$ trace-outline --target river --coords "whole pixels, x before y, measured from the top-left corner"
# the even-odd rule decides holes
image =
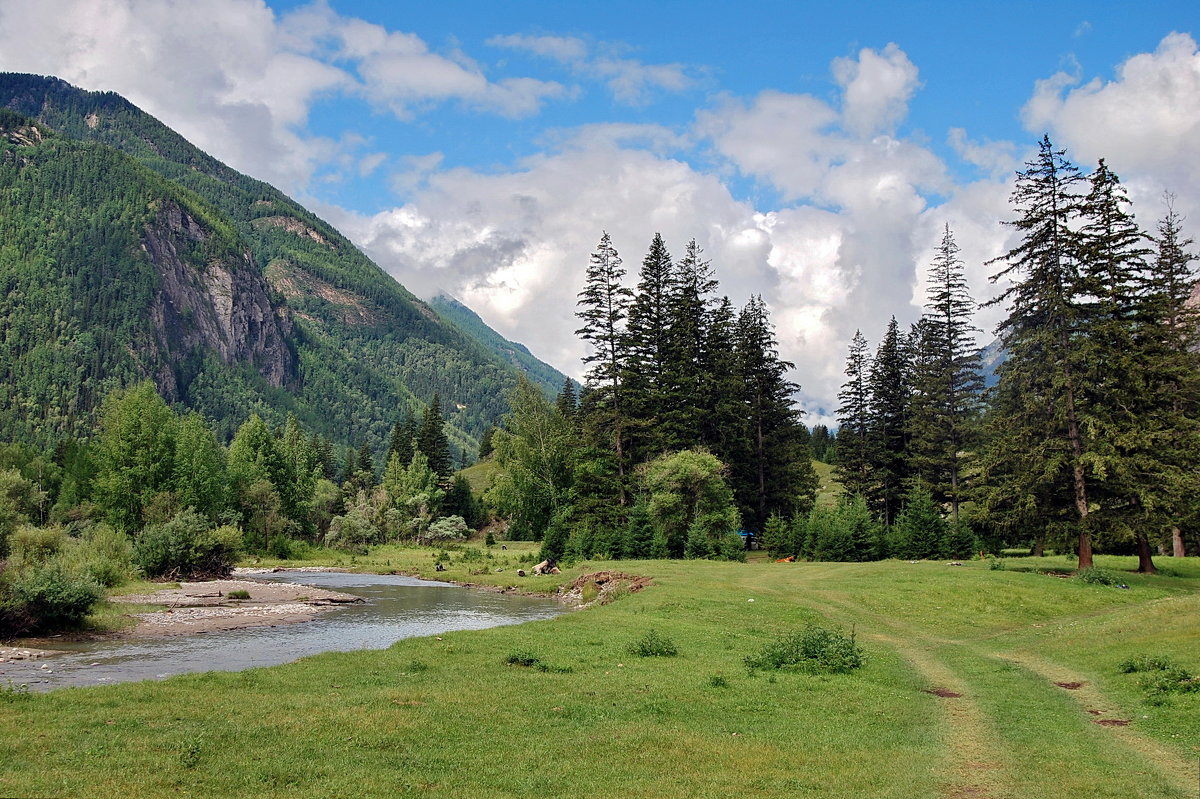
[[[28,685],[31,690],[42,691],[69,686],[87,686],[163,678],[178,674],[207,671],[233,671],[281,664],[323,652],[386,648],[398,640],[460,630],[475,630],[555,617],[566,609],[555,599],[491,592],[403,576],[334,572],[280,572],[256,577],[320,587],[363,597],[366,601],[329,610],[311,621],[272,627],[258,627],[163,638],[50,643],[45,646],[66,652],[44,659],[0,663],[0,685]]]

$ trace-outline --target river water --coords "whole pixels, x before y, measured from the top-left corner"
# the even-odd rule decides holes
[[[233,671],[285,663],[320,652],[386,648],[398,640],[459,630],[473,630],[550,618],[565,612],[562,604],[553,599],[498,593],[401,576],[332,572],[282,572],[255,577],[321,587],[363,597],[366,601],[325,611],[311,621],[272,627],[258,627],[156,639],[52,643],[44,646],[68,652],[39,660],[0,663],[0,685],[27,684],[31,690],[43,691],[66,686],[85,686],[161,678],[177,674],[207,671]]]

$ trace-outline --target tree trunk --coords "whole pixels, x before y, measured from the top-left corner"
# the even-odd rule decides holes
[[[1186,552],[1182,532],[1179,527],[1174,527],[1172,531],[1173,557],[1186,557]]]
[[[1038,534],[1035,539],[1030,551],[1030,557],[1043,557],[1044,553],[1046,534],[1045,530],[1041,530]]]
[[[1152,552],[1148,538],[1144,531],[1140,530],[1136,534],[1137,547],[1139,560],[1138,573],[1149,574],[1156,574],[1157,570],[1152,561]]]

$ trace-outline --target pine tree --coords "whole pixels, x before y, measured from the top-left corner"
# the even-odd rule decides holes
[[[1090,484],[1089,500],[1096,508],[1093,525],[1097,532],[1119,539],[1135,538],[1139,554],[1139,571],[1154,572],[1147,532],[1147,509],[1155,505],[1161,482],[1159,454],[1145,445],[1152,400],[1147,394],[1149,370],[1156,367],[1150,352],[1143,352],[1141,345],[1148,342],[1139,333],[1140,284],[1150,252],[1129,208],[1130,202],[1117,177],[1102,159],[1090,179],[1090,189],[1081,206],[1081,289],[1088,310],[1077,333],[1086,349],[1082,394],[1088,441],[1095,473]]]
[[[1143,448],[1157,458],[1153,476],[1159,496],[1147,509],[1150,519],[1143,527],[1170,536],[1174,556],[1185,556],[1183,528],[1200,522],[1200,464],[1196,463],[1200,449],[1200,309],[1192,301],[1196,295],[1197,279],[1190,266],[1197,257],[1189,251],[1194,242],[1181,232],[1181,219],[1174,209],[1172,196],[1165,196],[1166,212],[1157,225],[1157,235],[1152,239],[1155,249],[1141,278],[1137,307],[1139,355],[1145,367],[1144,404],[1140,414],[1139,440]]]
[[[416,449],[425,455],[432,470],[441,477],[446,477],[453,473],[453,467],[449,449],[449,443],[444,428],[444,420],[442,414],[440,396],[435,393],[426,411],[416,437]]]
[[[626,336],[627,363],[624,379],[630,419],[635,429],[634,438],[635,460],[641,460],[661,453],[663,448],[658,423],[665,410],[665,386],[664,365],[667,359],[670,318],[670,304],[674,275],[672,259],[660,234],[656,233],[641,267],[638,285],[629,309]]]
[[[676,450],[695,446],[701,442],[700,423],[703,410],[702,400],[706,395],[702,366],[711,296],[717,286],[710,262],[702,259],[702,251],[694,238],[688,244],[683,257],[675,266],[668,303],[669,322],[666,335],[662,374],[663,392],[663,409],[660,422],[663,449]]]
[[[706,447],[735,473],[749,465],[751,456],[747,385],[745,373],[744,347],[740,342],[741,331],[729,299],[725,296],[708,316],[700,365],[704,378],[701,385],[704,393],[697,401],[699,443]]]
[[[867,341],[857,329],[850,347],[845,373],[849,379],[843,385],[838,397],[841,404],[837,410],[839,426],[836,443],[838,455],[836,474],[847,494],[866,496],[870,487],[870,393],[868,379],[870,365],[867,353]]]
[[[410,415],[406,414],[402,420],[394,423],[389,439],[389,445],[384,462],[390,462],[393,454],[398,455],[402,465],[406,466],[411,462],[414,451],[414,442],[417,432],[416,420]]]
[[[566,378],[556,400],[556,407],[561,416],[573,425],[575,423],[578,410],[578,400],[574,385],[574,381],[569,378]]]
[[[359,489],[369,489],[376,484],[376,477],[374,463],[374,456],[368,441],[364,441],[358,450],[356,462],[357,464],[356,477]]]
[[[914,353],[912,414],[910,421],[912,470],[930,485],[936,500],[950,505],[952,520],[957,524],[963,493],[964,460],[977,441],[980,398],[983,387],[979,354],[974,337],[979,330],[970,322],[976,305],[970,296],[958,247],[947,224],[936,253],[928,279],[925,312],[909,344]]]
[[[592,253],[583,289],[578,296],[578,317],[584,325],[575,332],[590,347],[583,363],[591,365],[586,376],[589,387],[596,393],[591,404],[594,424],[605,433],[615,456],[619,479],[618,504],[626,505],[625,483],[627,468],[625,448],[628,422],[623,404],[622,379],[626,364],[626,338],[624,325],[633,292],[621,283],[625,273],[621,260],[608,235],[604,233],[596,250]]]
[[[1076,167],[1044,137],[1037,156],[1018,177],[1012,200],[1019,217],[1009,224],[1023,235],[1021,243],[995,261],[1005,263],[991,280],[1010,279],[1011,283],[993,303],[1009,301],[1009,313],[999,328],[1010,357],[1001,367],[991,415],[990,443],[984,466],[991,479],[987,504],[993,513],[1041,518],[1042,523],[1070,519],[1077,531],[1078,568],[1092,567],[1092,534],[1088,489],[1092,477],[1084,425],[1081,386],[1087,352],[1075,332],[1087,323],[1081,301],[1080,238],[1072,228],[1081,204],[1076,187],[1083,179]]]
[[[868,456],[870,476],[867,498],[872,509],[883,522],[890,525],[898,512],[908,474],[908,444],[910,404],[909,365],[906,355],[906,342],[899,332],[896,318],[892,317],[871,365],[868,381],[870,390]]]
[[[766,307],[760,296],[751,298],[737,320],[737,374],[742,385],[746,422],[739,432],[746,437],[746,460],[734,466],[734,483],[742,509],[743,520],[751,531],[762,532],[769,516],[774,513],[790,517],[798,510],[807,511],[815,498],[817,479],[811,464],[811,456],[801,434],[800,412],[794,407],[792,397],[799,387],[787,379],[786,372],[794,366],[778,357],[777,345]]]

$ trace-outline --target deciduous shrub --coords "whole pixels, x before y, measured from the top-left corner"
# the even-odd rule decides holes
[[[90,577],[70,569],[59,560],[53,559],[45,563],[30,567],[15,574],[8,586],[11,598],[22,605],[32,627],[28,631],[77,627],[103,596],[102,586]]]
[[[1109,573],[1103,570],[1095,568],[1090,568],[1079,571],[1076,576],[1082,581],[1091,584],[1109,586],[1117,585],[1118,581]]]
[[[232,525],[209,530],[209,520],[189,509],[181,512],[166,524],[146,526],[138,537],[134,546],[134,563],[149,577],[175,576],[218,577],[229,574],[240,551],[242,532]]]
[[[865,654],[857,644],[853,633],[848,635],[841,631],[810,624],[798,633],[784,636],[769,644],[758,654],[745,658],[745,663],[749,669],[786,669],[814,673],[846,673],[865,665]]]

